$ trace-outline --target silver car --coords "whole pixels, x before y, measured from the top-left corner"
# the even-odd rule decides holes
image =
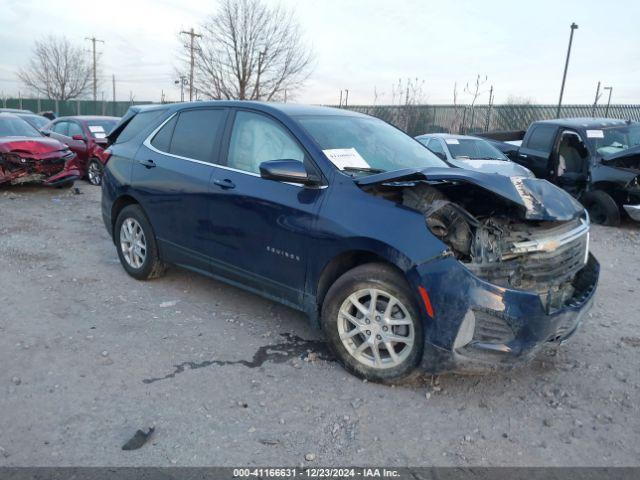
[[[423,134],[414,138],[427,147],[430,151],[453,167],[455,167],[487,173],[493,173],[513,177],[534,177],[533,173],[528,169],[512,161],[496,148],[484,139],[471,136],[438,133],[434,134]]]

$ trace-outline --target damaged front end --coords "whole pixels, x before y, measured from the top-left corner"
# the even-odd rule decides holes
[[[14,185],[26,183],[41,183],[48,186],[59,186],[70,183],[80,177],[80,171],[75,163],[75,154],[67,148],[62,148],[50,151],[35,151],[28,149],[16,148],[5,152],[0,152],[0,185],[7,184]]]
[[[589,254],[589,219],[582,206],[569,195],[543,180],[489,175],[450,169],[429,169],[409,172],[379,181],[372,177],[383,177],[388,174],[373,175],[357,181],[364,190],[398,202],[423,214],[428,229],[449,248],[444,255],[417,267],[418,280],[429,292],[435,316],[427,332],[427,341],[433,348],[425,356],[425,369],[432,371],[452,370],[475,371],[513,363],[528,358],[544,344],[561,342],[573,333],[590,304],[597,282],[599,267],[596,260]]]

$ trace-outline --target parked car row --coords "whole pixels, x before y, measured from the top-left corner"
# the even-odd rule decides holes
[[[52,115],[45,116],[35,114],[27,110],[13,109],[0,109],[0,184],[10,184],[39,182],[49,186],[63,187],[72,185],[75,179],[86,178],[92,185],[100,185],[105,158],[103,152],[107,142],[107,134],[117,123],[120,118],[101,116],[83,116],[63,117],[51,119]]]

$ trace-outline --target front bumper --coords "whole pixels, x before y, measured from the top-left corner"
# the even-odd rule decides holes
[[[623,207],[629,216],[629,217],[635,221],[640,221],[640,204],[636,205],[623,205]]]
[[[562,308],[550,311],[544,306],[539,294],[504,288],[489,283],[475,276],[452,256],[421,265],[417,269],[419,280],[429,294],[434,314],[433,319],[426,315],[425,346],[422,368],[431,373],[454,372],[483,372],[516,365],[530,359],[545,345],[563,342],[575,332],[592,304],[599,275],[599,264],[593,256],[589,255],[588,261],[576,276],[574,281],[575,293]]]

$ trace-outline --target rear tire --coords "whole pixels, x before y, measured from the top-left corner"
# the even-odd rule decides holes
[[[321,320],[323,330],[333,353],[347,370],[358,377],[374,382],[393,383],[406,380],[414,374],[423,354],[424,340],[422,323],[417,305],[406,281],[402,275],[390,266],[379,263],[371,263],[356,267],[341,276],[330,288],[323,302]],[[371,300],[375,298],[375,307],[371,308]]]
[[[595,190],[585,194],[582,199],[583,204],[589,213],[592,222],[598,224],[609,226],[618,226],[621,220],[620,211],[618,206],[613,198],[609,194],[602,190]]]
[[[156,239],[151,225],[143,211],[139,205],[127,205],[119,214],[116,221],[114,232],[114,238],[120,262],[127,273],[138,280],[146,280],[159,277],[165,272],[165,266],[160,257]]]
[[[87,179],[92,185],[96,186],[100,186],[101,184],[103,169],[103,167],[99,160],[92,158],[89,162],[87,166]]]

